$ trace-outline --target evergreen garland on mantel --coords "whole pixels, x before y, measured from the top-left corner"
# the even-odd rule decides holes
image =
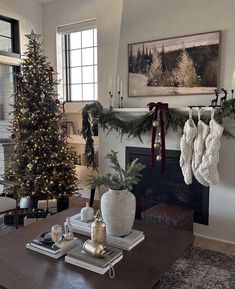
[[[101,128],[109,133],[111,130],[117,131],[121,136],[125,135],[128,137],[138,137],[141,141],[141,136],[152,129],[152,111],[130,121],[122,120],[116,115],[119,114],[111,109],[108,110],[103,108],[103,107],[98,101],[84,106],[82,113],[82,129],[81,133],[85,141],[85,155],[89,166],[96,168],[95,160],[94,141],[92,137],[92,125],[97,122]],[[175,108],[169,108],[169,110],[163,112],[163,116],[166,130],[171,127],[176,132],[179,128],[183,129],[185,123],[188,118],[188,113]],[[215,114],[215,118],[221,125],[224,118],[235,119],[235,99],[231,99],[224,102],[219,108],[216,108]],[[200,118],[209,124],[210,118],[210,113],[206,112]],[[235,136],[225,130],[224,135],[234,138]],[[194,121],[197,122],[197,117],[194,117]]]

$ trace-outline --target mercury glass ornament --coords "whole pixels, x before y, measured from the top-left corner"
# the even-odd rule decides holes
[[[160,141],[159,143],[158,141],[154,143],[154,148],[156,149],[160,149],[161,146]]]
[[[153,127],[159,127],[160,123],[160,121],[158,120],[154,120],[152,123]]]
[[[161,155],[157,155],[156,158],[157,161],[161,161],[162,157],[161,159]]]
[[[51,236],[52,240],[54,243],[54,245],[58,247],[59,244],[62,239],[63,235],[62,227],[59,225],[53,225],[53,227],[51,229]]]

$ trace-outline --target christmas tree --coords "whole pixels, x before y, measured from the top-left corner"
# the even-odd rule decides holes
[[[18,84],[13,112],[14,114],[12,125],[12,137],[14,145],[14,151],[8,162],[4,176],[5,180],[16,182],[18,186],[18,192],[19,196],[37,196],[46,199],[54,197],[71,195],[77,189],[77,178],[75,174],[75,168],[74,161],[76,156],[71,150],[66,141],[66,134],[63,128],[63,122],[60,102],[57,98],[55,92],[55,86],[57,83],[53,76],[53,70],[43,53],[42,46],[38,39],[40,35],[35,34],[32,30],[31,35],[26,35],[29,39],[24,59],[21,68],[21,73],[18,77]]]

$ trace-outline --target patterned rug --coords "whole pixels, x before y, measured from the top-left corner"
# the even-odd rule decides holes
[[[181,258],[179,258],[176,262],[164,275],[157,285],[154,289],[235,289],[235,256],[229,256],[224,254],[195,247],[191,247]]]

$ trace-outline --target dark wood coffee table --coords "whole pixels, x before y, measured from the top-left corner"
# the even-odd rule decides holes
[[[109,279],[108,274],[100,275],[77,267],[64,262],[64,257],[57,260],[51,258],[29,250],[25,249],[25,244],[29,242],[41,233],[50,230],[53,224],[63,224],[66,217],[78,213],[80,209],[70,209],[54,215],[39,222],[31,224],[14,232],[12,232],[0,238],[0,284],[8,289],[106,289],[149,289],[153,287],[162,275],[184,252],[193,243],[193,235],[190,233],[156,225],[148,225],[141,222],[136,222],[135,228],[145,231],[146,239],[129,252],[124,251],[124,259],[119,262],[115,267],[116,275],[115,279]],[[79,235],[85,241],[87,237]]]

